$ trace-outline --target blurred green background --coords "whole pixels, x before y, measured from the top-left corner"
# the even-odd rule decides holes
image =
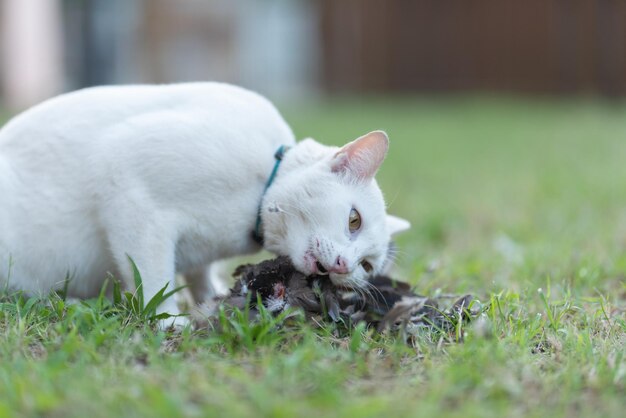
[[[446,270],[447,274],[434,276],[435,282],[418,286],[441,286],[459,291],[485,286],[490,290],[525,287],[550,275],[560,279],[577,275],[572,268],[582,262],[605,263],[608,268],[625,267],[623,256],[626,240],[626,178],[623,165],[626,157],[626,105],[622,103],[583,99],[565,99],[508,98],[472,95],[448,97],[338,99],[307,107],[284,107],[297,134],[314,136],[321,140],[339,144],[371,129],[386,129],[391,139],[390,154],[378,177],[387,198],[390,212],[406,217],[414,224],[412,230],[399,238],[401,245],[399,266],[411,281],[430,266],[444,266],[457,260],[471,261],[474,272]],[[532,265],[533,275],[512,275],[512,268],[520,269]]]

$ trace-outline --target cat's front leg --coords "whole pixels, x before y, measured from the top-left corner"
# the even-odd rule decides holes
[[[143,290],[144,307],[165,287],[164,293],[168,293],[176,287],[174,265],[174,256],[173,245],[152,243],[150,248],[144,248],[133,252],[134,256],[129,254],[130,257],[136,265],[141,277]],[[175,328],[187,326],[190,322],[186,316],[179,316],[181,313],[177,303],[175,295],[171,295],[157,306],[156,310],[156,314],[168,314],[172,316],[159,321],[159,328],[164,329],[174,326]],[[132,266],[129,261],[130,272],[134,277]]]
[[[143,263],[136,261],[138,271],[140,272],[142,279],[144,306],[148,304],[161,290],[165,288],[163,293],[167,293],[176,288],[174,268],[174,259],[173,255],[163,256],[160,260],[152,258]],[[167,299],[163,300],[156,308],[156,314],[168,314],[172,316],[159,320],[159,328],[164,329],[171,327],[183,327],[191,323],[186,316],[182,316],[178,305],[176,295],[170,295]]]
[[[175,277],[175,242],[161,222],[144,220],[144,222],[125,222],[131,219],[138,221],[135,217],[119,217],[114,227],[109,230],[109,240],[113,256],[117,264],[126,288],[136,289],[134,271],[131,261],[135,264],[140,275],[143,294],[144,308],[161,289],[166,288],[164,294],[176,288]],[[156,308],[156,315],[166,313],[172,316],[159,322],[161,329],[172,326],[181,327],[190,323],[186,316],[178,316],[181,314],[174,295],[171,295]]]

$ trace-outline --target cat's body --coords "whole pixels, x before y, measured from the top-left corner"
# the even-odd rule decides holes
[[[253,252],[261,248],[251,237],[266,182],[275,163],[274,154],[279,145],[295,146],[293,134],[275,108],[266,99],[244,89],[217,83],[194,83],[163,86],[100,87],[74,92],[48,101],[16,117],[0,130],[0,284],[32,293],[40,293],[65,287],[65,278],[70,296],[87,297],[97,295],[108,272],[121,278],[128,287],[134,286],[128,256],[132,257],[142,274],[146,299],[173,280],[176,272],[185,273],[222,258]],[[286,226],[275,221],[296,210],[281,203],[290,193],[288,177],[316,164],[321,159],[330,160],[338,150],[305,140],[286,154],[276,181],[264,199],[263,220],[268,249],[285,254],[296,242],[279,242]],[[179,313],[171,298],[160,310]],[[376,210],[384,215],[382,196]],[[386,238],[394,231],[382,231]]]

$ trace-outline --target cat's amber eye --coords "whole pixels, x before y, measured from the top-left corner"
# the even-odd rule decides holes
[[[371,273],[373,271],[373,267],[368,261],[364,260],[361,263],[361,265],[363,268],[367,273]]]
[[[349,219],[349,230],[352,234],[353,233],[359,230],[361,226],[361,216],[358,211],[354,208],[352,208],[350,212]]]

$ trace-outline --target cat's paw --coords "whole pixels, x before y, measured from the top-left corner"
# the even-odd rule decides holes
[[[191,325],[190,319],[186,316],[172,316],[165,319],[159,320],[158,324],[158,328],[163,331],[170,330],[179,331],[186,327]]]

